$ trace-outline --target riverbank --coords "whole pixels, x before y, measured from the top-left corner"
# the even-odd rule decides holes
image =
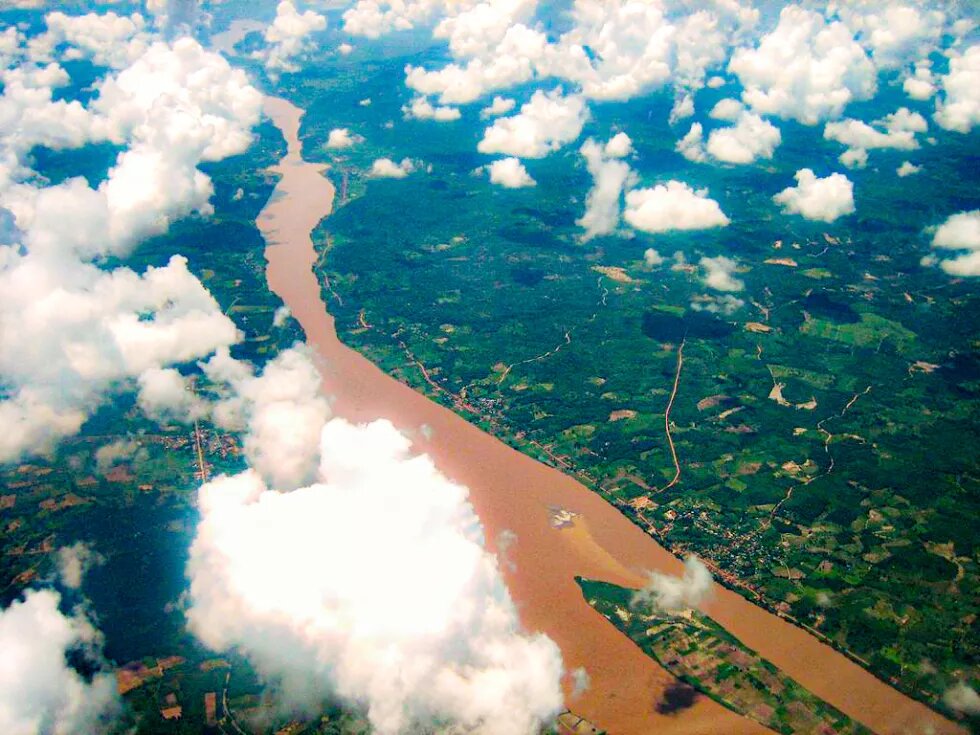
[[[414,438],[417,449],[429,453],[442,472],[469,488],[471,501],[482,520],[491,550],[502,531],[515,532],[517,541],[507,549],[509,564],[501,567],[528,630],[545,632],[561,647],[567,669],[586,667],[592,687],[575,699],[566,681],[567,705],[612,734],[768,732],[763,727],[703,697],[681,714],[659,716],[653,707],[673,678],[586,604],[575,581],[576,575],[634,587],[644,584],[644,569],[680,575],[683,564],[603,499],[573,479],[522,454],[401,383],[340,342],[312,269],[316,256],[309,233],[331,211],[334,189],[318,165],[303,161],[299,133],[302,111],[283,99],[266,98],[266,111],[288,142],[288,155],[272,170],[283,178],[257,222],[267,241],[269,288],[281,297],[305,331],[308,343],[318,356],[326,391],[338,415],[360,422],[385,417]],[[960,732],[959,728],[925,706],[902,695],[853,662],[799,628],[754,605],[721,585],[715,585],[714,598],[704,611],[751,648],[826,701],[878,733]],[[577,514],[573,526],[559,529],[551,524],[551,512],[556,506]]]

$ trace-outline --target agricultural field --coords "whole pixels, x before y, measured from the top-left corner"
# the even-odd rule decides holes
[[[667,691],[674,692],[662,706],[683,702],[685,686],[690,688],[686,701],[692,704],[695,690],[779,733],[846,733],[856,735],[867,735],[870,731],[823,702],[756,654],[705,615],[695,610],[670,613],[637,603],[633,591],[605,583],[579,579],[579,584],[589,604],[678,679],[678,684]]]
[[[971,318],[979,299],[969,284],[919,264],[926,250],[921,233],[938,211],[970,203],[967,142],[943,140],[966,157],[922,153],[929,175],[945,183],[926,198],[858,169],[851,174],[868,205],[832,226],[774,213],[768,190],[749,185],[749,176],[779,177],[777,171],[693,168],[668,146],[667,123],[628,105],[600,105],[582,135],[608,136],[615,118],[635,141],[633,164],[644,181],[667,169],[710,190],[733,220],[729,227],[696,233],[621,233],[584,240],[576,223],[590,179],[575,149],[527,165],[537,184],[532,190],[495,188],[485,180],[466,127],[450,137],[443,128],[416,121],[396,140],[384,123],[399,114],[397,102],[379,80],[405,62],[393,48],[390,59],[294,83],[289,94],[311,109],[302,131],[305,156],[331,164],[331,176],[344,195],[316,233],[323,293],[343,339],[392,374],[528,454],[576,475],[676,553],[698,553],[719,569],[724,583],[823,636],[884,679],[938,707],[950,682],[977,674],[977,545],[966,518],[980,511],[976,444],[980,434],[980,333]],[[815,155],[837,155],[813,130],[790,124],[784,131],[785,170]],[[704,288],[702,259],[737,246],[736,293]],[[425,169],[403,180],[370,179],[366,169],[374,156],[393,150],[423,162]],[[323,148],[328,129],[341,123],[365,132],[367,144],[338,154]]]

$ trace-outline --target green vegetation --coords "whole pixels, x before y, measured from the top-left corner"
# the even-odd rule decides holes
[[[725,228],[700,232],[601,237],[583,243],[576,223],[591,181],[574,147],[525,164],[538,186],[518,191],[493,187],[477,169],[490,159],[473,151],[484,126],[467,107],[460,122],[401,121],[391,130],[386,122],[400,118],[407,91],[390,86],[391,75],[419,57],[404,50],[364,48],[370,63],[326,59],[315,72],[287,81],[286,94],[309,109],[302,133],[307,158],[332,163],[335,182],[347,179],[347,196],[316,233],[326,300],[344,340],[393,375],[528,454],[576,475],[677,553],[698,552],[730,574],[727,583],[817,631],[887,681],[941,709],[941,695],[955,681],[980,677],[980,636],[975,635],[979,549],[970,522],[980,516],[980,469],[974,448],[980,438],[980,331],[972,317],[980,302],[974,286],[919,264],[927,249],[922,229],[970,199],[971,174],[962,157],[937,151],[965,145],[942,133],[935,153],[923,150],[927,175],[914,189],[893,186],[881,171],[849,172],[863,198],[856,215],[829,226],[779,215],[772,204],[767,171],[750,167],[722,168],[689,164],[673,151],[666,115],[670,102],[655,95],[636,104],[599,104],[583,135],[605,138],[618,128],[628,131],[638,152],[632,162],[644,185],[674,177],[707,188],[733,222]],[[788,125],[772,182],[790,181],[794,170],[822,158],[833,167],[838,152],[814,130]],[[735,257],[746,287],[734,312],[703,284],[698,260],[718,253]],[[368,179],[369,162],[380,155],[422,161],[421,170],[401,181]],[[681,467],[680,482],[663,492],[675,472],[664,429],[664,413],[683,339],[684,363],[670,424]],[[367,138],[365,144],[336,155],[322,147],[330,128],[346,126]],[[654,246],[667,261],[653,270],[642,261],[645,248]],[[772,258],[791,259],[798,267],[767,264]],[[898,102],[884,93],[881,110]],[[439,388],[423,379],[421,364]]]
[[[870,732],[796,683],[739,641],[708,617],[696,611],[672,614],[654,609],[640,609],[631,603],[634,591],[613,585],[579,578],[578,582],[589,604],[677,678],[728,708],[757,721],[779,733],[842,733],[864,734]]]

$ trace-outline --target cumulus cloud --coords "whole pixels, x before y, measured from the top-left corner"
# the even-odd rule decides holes
[[[438,95],[441,103],[448,104],[465,104],[475,101],[490,91],[509,87],[529,81],[533,77],[535,65],[531,59],[541,55],[546,45],[546,38],[544,34],[521,25],[513,26],[501,41],[496,51],[486,59],[474,59],[463,65],[454,63],[433,71],[428,71],[420,67],[407,67],[406,86],[420,93]]]
[[[743,29],[751,28],[758,19],[758,11],[735,3],[721,3],[692,12],[675,13],[663,3],[638,3],[627,0],[580,0],[574,4],[572,12],[573,26],[560,39],[548,56],[548,72],[577,83],[588,98],[604,100],[626,100],[671,81],[680,89],[678,111],[684,108],[688,95],[686,91],[699,89],[703,84],[707,70],[723,62],[733,38]]]
[[[98,633],[81,612],[68,617],[59,610],[60,594],[50,590],[32,590],[0,613],[0,648],[3,652],[3,664],[0,668],[0,731],[14,735],[49,733],[60,735],[96,733],[108,730],[120,707],[116,692],[115,677],[100,670],[89,679],[67,664],[68,653],[81,653],[93,667],[105,665],[98,650]]]
[[[415,170],[415,164],[411,159],[405,158],[399,164],[390,159],[384,157],[375,160],[369,172],[369,175],[376,178],[404,178]]]
[[[964,682],[959,682],[946,691],[943,697],[943,702],[949,707],[958,712],[971,716],[975,716],[980,715],[980,695],[971,687]]]
[[[326,29],[327,22],[324,16],[311,10],[300,13],[291,0],[282,0],[277,6],[276,18],[264,33],[266,48],[254,53],[253,57],[262,60],[270,72],[297,72],[300,67],[297,62],[310,52],[314,47],[310,34]]]
[[[562,708],[560,651],[548,637],[523,633],[495,558],[484,549],[483,531],[463,488],[444,478],[425,455],[412,456],[409,441],[385,420],[358,426],[335,418],[322,427],[316,483],[285,493],[267,485],[254,470],[215,479],[199,489],[200,522],[190,555],[191,605],[187,612],[190,629],[212,650],[241,650],[264,678],[276,682],[290,704],[314,708],[328,695],[364,709],[375,731],[384,734],[410,731],[436,723],[498,735],[530,735],[552,720]]]
[[[654,233],[676,230],[692,230],[728,226],[729,220],[716,201],[708,197],[706,189],[695,190],[685,183],[673,180],[650,188],[635,189],[627,193],[624,217],[629,224],[639,230]]]
[[[211,182],[197,165],[242,152],[251,142],[250,128],[258,121],[262,96],[225,59],[186,37],[171,44],[153,43],[130,65],[95,85],[97,95],[86,109],[76,102],[52,101],[52,89],[63,77],[57,66],[5,72],[6,85],[0,104],[16,108],[12,129],[0,126],[0,154],[16,163],[0,186],[0,205],[14,214],[18,240],[0,248],[0,371],[7,391],[0,401],[0,416],[13,430],[0,437],[0,460],[11,461],[28,452],[46,452],[59,438],[76,432],[91,412],[115,390],[125,388],[145,373],[203,357],[238,340],[238,331],[180,257],[140,274],[124,267],[104,271],[94,263],[108,255],[123,256],[142,238],[165,231],[172,220],[195,212],[210,213]],[[81,177],[53,186],[41,186],[20,163],[31,144],[51,143],[53,147],[73,147],[104,139],[125,146],[105,180],[94,188]]]
[[[820,14],[793,4],[782,9],[776,29],[761,37],[757,46],[740,48],[734,52],[729,63],[729,71],[737,75],[744,88],[742,100],[758,113],[790,118],[812,126],[823,119],[838,117],[849,102],[871,98],[876,90],[876,68],[849,28],[840,21],[828,21]]]
[[[353,35],[375,38],[395,30],[409,30],[420,24],[428,22],[446,6],[444,0],[401,0],[394,2],[387,0],[360,0],[343,13],[344,30]]]
[[[11,429],[0,436],[0,460],[11,461],[28,452],[46,452],[59,438],[76,433],[90,413],[110,395],[115,384],[160,370],[166,363],[181,363],[208,355],[219,347],[237,342],[238,330],[195,276],[190,273],[185,259],[175,255],[165,267],[149,268],[142,276],[125,267],[107,272],[86,264],[69,262],[71,273],[54,269],[60,265],[32,255],[11,255],[0,272],[0,372],[9,387],[7,396],[0,403],[0,423]]]
[[[858,41],[868,49],[877,67],[884,69],[901,68],[916,60],[924,58],[936,49],[942,33],[946,17],[941,10],[917,7],[913,4],[889,3],[835,3],[834,8],[849,28],[856,32]]]
[[[46,31],[31,38],[28,44],[28,55],[34,62],[43,63],[56,59],[73,60],[79,58],[89,58],[97,65],[120,69],[132,63],[147,50],[152,38],[147,29],[145,20],[138,12],[124,17],[111,12],[102,14],[68,15],[59,11],[45,14]]]
[[[754,113],[743,111],[736,116],[736,125],[713,130],[709,136],[706,147],[706,153],[716,160],[734,164],[748,164],[760,158],[771,159],[775,148],[781,143],[781,134],[778,128]]]
[[[507,98],[500,96],[495,96],[490,105],[482,109],[480,115],[482,119],[503,115],[513,110],[516,104],[515,100],[511,98]]]
[[[744,282],[734,277],[738,267],[737,261],[725,256],[718,256],[714,257],[701,257],[699,264],[704,272],[704,282],[706,286],[715,290],[727,292],[737,292],[743,290],[745,286]]]
[[[536,91],[528,102],[522,106],[519,114],[510,117],[498,118],[486,131],[478,146],[479,152],[491,154],[496,153],[518,157],[539,158],[578,138],[588,117],[588,111],[583,98],[577,95],[565,96],[559,88],[550,92]]]
[[[773,197],[774,201],[782,206],[784,213],[799,214],[806,219],[827,222],[831,222],[842,216],[853,213],[855,209],[853,197],[853,184],[844,174],[834,173],[824,178],[818,178],[812,170],[804,168],[796,172],[795,177],[797,185],[785,189]]]
[[[824,131],[824,138],[841,143],[848,148],[839,158],[844,165],[863,167],[867,161],[867,150],[888,148],[907,150],[918,148],[917,133],[924,133],[928,128],[928,122],[920,115],[903,107],[894,112],[869,124],[855,119],[845,119],[838,122],[827,122]]]
[[[329,405],[320,390],[320,376],[310,359],[305,347],[297,345],[282,352],[266,364],[260,375],[255,375],[251,365],[232,359],[226,350],[221,350],[203,366],[204,372],[224,396],[211,406],[212,417],[217,425],[230,430],[246,430],[243,451],[251,467],[266,481],[280,489],[292,489],[305,483],[313,477],[319,450],[319,431],[330,415]]]
[[[942,92],[937,102],[934,118],[942,128],[962,133],[967,133],[980,122],[980,44],[973,44],[964,53],[955,55],[950,58],[948,73],[940,77]]]
[[[621,131],[612,136],[606,143],[604,147],[604,152],[606,156],[613,158],[623,158],[629,155],[633,152],[633,146],[631,138],[624,132]]]
[[[593,179],[593,185],[586,198],[586,212],[575,222],[585,230],[582,237],[585,241],[596,236],[610,234],[618,227],[620,219],[622,194],[627,185],[635,178],[628,164],[620,159],[628,155],[632,148],[632,142],[625,133],[620,132],[603,145],[590,138],[582,145],[580,152],[585,159],[588,170]]]
[[[733,122],[739,118],[744,109],[744,107],[740,101],[730,98],[725,98],[716,103],[709,113],[711,118]]]
[[[520,188],[534,186],[536,183],[518,158],[510,157],[493,161],[488,167],[490,182],[508,188]]]
[[[362,0],[344,14],[346,31],[375,38],[387,32],[412,28],[439,17],[432,36],[446,41],[454,61],[436,70],[410,65],[406,70],[406,85],[423,95],[438,95],[442,104],[464,104],[477,100],[489,92],[536,79],[559,78],[577,86],[588,99],[625,100],[672,81],[678,86],[677,113],[689,113],[693,101],[692,92],[702,87],[708,69],[722,64],[733,41],[741,38],[757,23],[759,11],[733,2],[719,2],[695,11],[678,4],[632,2],[628,0],[578,0],[571,6],[569,27],[556,40],[532,25],[537,3],[532,0],[506,0],[499,2],[448,2],[444,0],[411,0],[396,3]]]
[[[82,541],[59,549],[57,555],[58,571],[62,582],[68,589],[80,589],[85,573],[92,567],[104,563],[104,557]]]
[[[660,265],[665,261],[663,257],[655,248],[647,248],[644,253],[644,263],[649,268],[654,268]]]
[[[675,149],[686,159],[693,162],[704,162],[708,160],[707,154],[704,147],[703,124],[694,122],[688,132],[676,144]]]
[[[206,412],[206,408],[201,400],[195,395],[191,381],[174,368],[160,368],[154,367],[146,370],[138,376],[137,382],[139,386],[138,403],[142,411],[149,417],[161,423],[166,423],[172,420],[194,420],[202,418]]]
[[[703,124],[694,122],[690,129],[676,144],[675,149],[691,162],[707,162],[712,160],[732,164],[749,164],[760,158],[770,159],[781,140],[781,134],[778,128],[758,115],[746,110],[738,101],[727,99],[719,102],[711,112],[710,117],[736,122],[731,126],[717,128],[711,132],[705,145]]]
[[[461,114],[459,109],[451,106],[434,106],[424,97],[420,96],[415,98],[408,104],[402,107],[402,111],[407,119],[432,120],[443,122],[454,121],[460,119]]]
[[[961,251],[955,257],[940,260],[940,267],[949,274],[961,276],[980,276],[980,209],[955,214],[946,219],[935,231],[932,241],[932,247],[942,250]]]
[[[905,161],[897,168],[896,173],[898,176],[903,178],[917,173],[921,171],[921,166],[913,164],[909,161]]]
[[[442,104],[463,104],[472,102],[492,90],[511,86],[530,80],[541,63],[548,44],[546,34],[529,27],[524,23],[533,12],[535,3],[528,0],[507,0],[493,3],[449,4],[444,19],[434,28],[434,37],[448,40],[450,50],[456,61],[434,71],[409,65],[406,69],[406,85],[423,95],[438,95]]]
[[[348,148],[360,143],[365,139],[361,136],[356,134],[352,134],[350,130],[346,128],[336,128],[329,131],[327,142],[325,145],[327,149],[343,149]]]
[[[677,577],[656,572],[649,572],[647,585],[634,594],[633,605],[637,607],[661,610],[668,613],[678,613],[687,610],[697,608],[710,596],[712,589],[712,575],[701,560],[692,555],[685,558],[683,577]]]
[[[932,97],[936,93],[935,78],[931,68],[931,64],[928,59],[924,59],[916,64],[913,73],[906,77],[903,83],[903,89],[910,98],[916,100],[926,100]]]

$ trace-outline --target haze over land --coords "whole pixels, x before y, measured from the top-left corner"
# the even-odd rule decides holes
[[[0,524],[4,531],[0,625],[0,729],[5,732],[202,731],[566,733],[590,726],[614,732],[955,732],[977,727],[977,456],[980,341],[976,326],[980,209],[976,170],[980,64],[975,6],[929,2],[769,4],[506,0],[499,2],[74,2],[12,1],[0,8]]]

